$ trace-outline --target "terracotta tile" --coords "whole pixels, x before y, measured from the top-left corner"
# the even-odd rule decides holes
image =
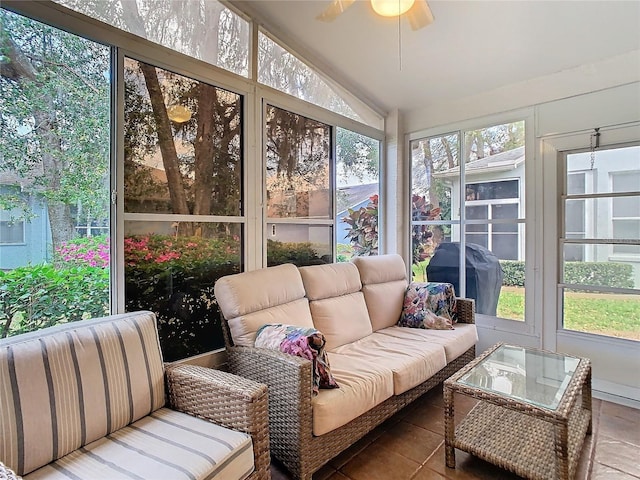
[[[631,407],[614,403],[613,402],[603,401],[600,411],[601,414],[610,416],[614,416],[626,419],[633,422],[640,423],[640,409],[636,409]]]
[[[336,469],[339,469],[383,434],[385,430],[380,427],[378,427],[367,434],[361,439],[329,461],[328,464]]]
[[[328,480],[336,471],[336,469],[331,467],[330,465],[325,465],[322,467],[312,475],[313,480]]]
[[[404,421],[442,435],[444,435],[444,410],[442,407],[438,407],[428,404],[424,405],[421,405],[411,410],[410,414],[405,417]]]
[[[638,477],[633,476],[629,474],[615,469],[599,463],[595,463],[591,475],[590,480],[637,480]]]
[[[349,477],[347,477],[341,473],[339,472],[335,472],[326,480],[349,480]]]
[[[601,412],[598,422],[598,427],[597,435],[617,439],[630,443],[638,447],[640,446],[640,421],[635,420],[633,417],[629,419],[617,416],[607,415]],[[606,404],[603,404],[603,410],[606,409]]]
[[[430,469],[425,467],[418,470],[412,480],[447,480],[446,477]]]
[[[448,479],[463,480],[515,480],[521,478],[513,474],[488,463],[463,451],[456,450],[456,469],[446,468],[444,446],[441,446],[428,460],[423,466],[436,472],[444,476]]]
[[[421,465],[395,452],[387,450],[378,446],[374,443],[355,457],[348,463],[340,469],[340,472],[353,480],[409,480]]]
[[[411,424],[403,421],[398,424],[382,435],[375,441],[373,445],[396,453],[414,461],[420,464],[424,463],[435,450],[442,444],[444,440],[442,435]]]
[[[640,477],[640,463],[638,460],[638,446],[612,438],[600,436],[597,440],[595,451],[595,456],[594,461],[598,463],[638,477]]]

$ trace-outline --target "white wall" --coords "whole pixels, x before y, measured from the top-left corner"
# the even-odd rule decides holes
[[[411,132],[507,111],[533,106],[603,90],[640,81],[640,49],[596,63],[585,65],[528,81],[507,86],[490,92],[437,105],[429,105],[403,114],[403,129],[407,132]],[[584,112],[554,112],[559,114],[555,121],[549,117],[551,110],[546,110],[542,122],[543,130],[538,133],[547,134],[565,132],[567,116],[580,115]],[[609,109],[608,119],[625,114]],[[588,122],[589,115],[584,116],[582,128],[593,128]]]

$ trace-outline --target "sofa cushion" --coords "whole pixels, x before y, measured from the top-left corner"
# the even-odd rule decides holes
[[[395,254],[384,255],[363,257],[354,257],[352,261],[359,271],[361,281],[363,285],[362,289],[370,318],[373,332],[396,324],[401,314],[405,292],[408,284],[406,277],[407,273],[402,256]]]
[[[334,264],[318,265],[303,267],[299,268],[307,298],[311,301],[335,297],[360,291],[362,287],[358,270],[352,263],[335,263]]]
[[[65,479],[73,478],[94,480],[109,479],[155,478],[188,479],[199,478],[246,479],[254,469],[254,461],[251,437],[244,433],[233,431],[201,419],[165,408],[162,408],[132,424],[91,443],[85,447],[57,460],[52,464],[43,467],[26,476],[24,480]]]
[[[319,300],[311,301],[310,306],[314,326],[325,334],[327,350],[331,350],[339,346],[355,341],[372,333],[371,325],[362,291],[357,293]]]
[[[475,324],[456,323],[454,330],[429,330],[403,327],[395,326],[386,328],[377,332],[378,333],[404,339],[411,339],[415,340],[419,338],[422,341],[440,345],[444,347],[447,363],[450,363],[476,344],[478,340],[477,330]]]
[[[393,374],[391,370],[381,365],[374,365],[346,356],[329,352],[328,354],[334,377],[341,387],[337,389],[321,390],[317,396],[312,397],[313,423],[313,435],[320,436],[348,423],[393,395]]]
[[[357,268],[351,263],[332,264],[303,267],[299,269],[301,274],[305,290],[310,301],[310,308],[314,326],[324,334],[327,342],[325,347],[329,350],[364,337],[372,332],[371,324],[363,294],[360,290],[361,285]]]
[[[359,361],[388,368],[393,372],[394,394],[398,395],[424,382],[440,370],[445,367],[446,363],[445,351],[442,345],[434,343],[426,342],[421,337],[413,337],[400,338],[375,332],[373,334],[355,342],[336,348],[331,352]]]
[[[304,327],[313,327],[308,301],[305,297],[305,291],[299,271],[292,263],[222,277],[215,284],[214,290],[217,301],[223,315],[227,321],[234,344],[242,346],[253,346],[256,332],[261,325],[273,323],[289,324]]]
[[[256,335],[255,347],[275,350],[308,359],[312,362],[313,388],[314,393],[317,394],[320,388],[339,388],[331,373],[329,360],[325,348],[326,341],[324,335],[317,329],[278,324],[268,324],[260,327]]]
[[[449,283],[431,282],[424,283],[418,282],[411,282],[407,288],[403,305],[402,314],[398,326],[445,329],[450,328],[452,323],[457,322],[457,309],[455,293],[453,285]],[[448,321],[448,322],[434,320],[434,315]],[[436,326],[428,326],[429,323]],[[430,311],[433,315],[426,313]],[[444,322],[447,325],[441,326]]]
[[[18,474],[23,475],[125,426],[145,416],[164,405],[164,369],[157,335],[155,315],[150,312],[135,312],[61,325],[5,339],[0,342],[0,458]]]

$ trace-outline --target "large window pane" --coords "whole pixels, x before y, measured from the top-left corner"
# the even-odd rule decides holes
[[[378,224],[379,186],[379,158],[380,142],[376,140],[342,128],[337,128],[336,137],[337,144],[336,181],[337,186],[336,197],[336,244],[338,261],[346,261],[355,255],[378,255]]]
[[[640,146],[627,147],[602,149],[592,152],[571,152],[566,155],[566,191],[563,203],[565,222],[561,240],[564,255],[561,263],[563,299],[563,326],[567,329],[591,333],[639,340],[640,321],[639,294],[632,294],[629,290],[640,292]]]
[[[101,0],[97,1],[75,0],[53,0],[67,7],[131,33],[195,58],[223,68],[244,76],[248,76],[249,23],[216,0],[195,0],[183,1],[161,0]]]
[[[464,226],[468,248],[466,258],[466,295],[476,299],[476,306],[479,313],[515,320],[524,320],[524,231],[524,217],[525,205],[523,191],[525,183],[525,168],[524,121],[464,132],[465,204],[468,223]],[[481,226],[471,213],[473,208],[487,208],[486,235],[476,234]]]
[[[332,206],[330,190],[330,168],[331,126],[276,107],[268,106],[266,111],[265,134],[267,202],[267,218],[321,218],[328,219],[332,217]]]
[[[0,304],[0,336],[4,337],[95,316],[102,316],[110,312],[109,170],[111,73],[109,48],[54,28],[0,9],[0,184]]]
[[[640,294],[620,294],[583,290],[564,289],[563,300],[564,329],[607,336],[623,338],[640,341]]]
[[[125,61],[125,211],[140,213],[163,213],[209,215],[241,215],[241,137],[242,133],[241,110],[241,97],[228,91],[131,59]]]
[[[416,221],[435,220],[450,220],[459,218],[459,211],[451,204],[456,201],[452,189],[459,174],[459,134],[452,134],[443,136],[412,141],[410,146],[412,163],[412,220]]]
[[[125,189],[125,307],[127,311],[145,309],[156,313],[164,359],[172,361],[206,352],[224,346],[220,319],[213,293],[213,286],[218,277],[242,271],[242,244],[243,224],[221,221],[219,217],[238,217],[242,215],[242,117],[242,98],[237,94],[131,59],[125,59],[125,149],[124,181]],[[203,216],[218,216],[217,221],[203,221]]]
[[[332,262],[333,229],[329,226],[282,223],[269,223],[267,227],[267,262],[268,266],[290,263],[300,266],[322,264]]]
[[[127,311],[150,310],[156,312],[161,346],[165,361],[172,361],[220,348],[224,346],[221,321],[214,296],[214,284],[217,278],[242,271],[241,257],[242,229],[241,224],[217,223],[195,223],[183,226],[174,222],[153,221],[126,221],[124,246],[125,268],[125,299]]]
[[[364,121],[348,104],[343,98],[336,93],[318,73],[298,58],[289,52],[262,32],[259,32],[258,45],[258,81],[264,84],[319,106],[359,121]]]
[[[587,189],[583,192],[574,190],[570,187],[567,191],[568,194],[593,193],[631,192],[639,189],[637,181],[640,170],[640,145],[626,147],[605,149],[599,149],[592,154],[588,152],[571,153],[566,160],[568,179],[576,172],[584,172],[591,180],[587,180]]]

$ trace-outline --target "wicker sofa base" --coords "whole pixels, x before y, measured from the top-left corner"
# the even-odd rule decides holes
[[[297,357],[271,352],[267,355],[262,351],[247,347],[228,347],[229,363],[230,370],[235,374],[267,384],[269,388],[269,419],[271,454],[285,465],[294,477],[301,480],[310,480],[313,473],[330,460],[400,410],[443,381],[475,358],[475,347],[472,347],[426,381],[401,395],[393,396],[347,424],[324,435],[314,436],[312,432],[311,389],[311,363]],[[301,392],[297,397],[291,392]]]

